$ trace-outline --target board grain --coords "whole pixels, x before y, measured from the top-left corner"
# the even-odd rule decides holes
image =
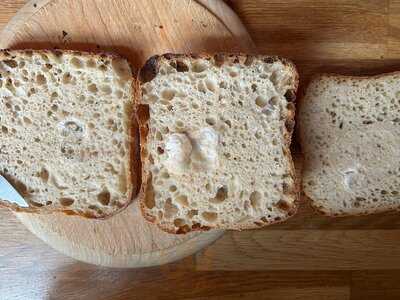
[[[329,219],[314,213],[304,200],[299,213],[287,222],[256,231],[236,233],[228,232],[224,237],[196,255],[166,266],[131,270],[113,270],[95,267],[77,262],[56,252],[32,235],[7,210],[0,210],[0,291],[1,299],[211,299],[286,299],[329,300],[400,299],[400,266],[399,262],[400,236],[400,217],[395,213],[349,218]],[[377,74],[382,72],[400,70],[400,0],[232,0],[227,1],[246,26],[260,52],[287,56],[295,61],[301,74],[301,88],[305,86],[311,75],[316,72],[335,72],[353,75]],[[0,23],[5,24],[26,1],[2,0],[0,6]]]

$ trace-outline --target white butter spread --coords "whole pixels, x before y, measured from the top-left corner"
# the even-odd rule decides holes
[[[219,137],[217,132],[211,128],[207,127],[190,133],[174,133],[169,135],[166,140],[165,147],[167,157],[165,161],[165,166],[171,174],[181,174],[188,170],[192,164],[198,167],[194,169],[207,170],[211,170],[217,168],[219,163],[218,154]]]
[[[192,138],[195,144],[195,148],[204,162],[204,167],[209,168],[217,168],[219,163],[218,156],[218,149],[219,137],[217,132],[213,128],[207,127],[193,133]]]
[[[167,158],[165,164],[170,173],[180,173],[184,172],[187,168],[189,164],[190,160],[190,156],[193,148],[191,143],[189,139],[185,134],[177,133],[173,133],[167,137],[165,147]]]

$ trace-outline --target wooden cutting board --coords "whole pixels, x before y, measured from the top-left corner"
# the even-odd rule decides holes
[[[235,51],[254,52],[254,46],[247,32],[236,15],[220,0],[39,0],[28,2],[11,21],[0,35],[0,48],[32,48],[36,49],[57,47],[65,49],[115,51],[127,57],[135,68],[139,68],[151,55],[169,52],[200,52]],[[123,212],[105,221],[85,219],[57,214],[42,216],[20,213],[16,216],[35,234],[54,248],[76,259],[95,264],[114,267],[138,267],[164,264],[195,253],[221,236],[224,232],[215,230],[205,233],[197,233],[181,236],[172,235],[162,232],[155,226],[148,223],[141,217],[136,201]]]

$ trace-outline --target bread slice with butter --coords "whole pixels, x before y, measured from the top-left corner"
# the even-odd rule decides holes
[[[368,214],[400,209],[400,73],[393,73],[370,77],[356,77],[328,74],[316,76],[308,86],[305,97],[301,102],[299,116],[299,129],[301,145],[305,158],[303,174],[303,188],[305,193],[312,201],[313,206],[325,215],[338,216]]]
[[[137,189],[137,176],[132,158],[137,148],[136,124],[133,120],[132,81],[132,72],[126,60],[111,54],[97,54],[67,51],[33,51],[29,50],[13,51],[0,51],[0,171],[29,203],[30,207],[25,210],[2,200],[0,203],[18,211],[35,212],[62,211],[69,214],[76,214],[91,218],[103,218],[114,214],[127,206],[131,201]]]
[[[196,230],[207,230],[212,228],[229,229],[245,229],[256,228],[284,220],[295,213],[298,193],[290,150],[291,136],[294,125],[295,95],[298,84],[298,75],[293,63],[277,57],[224,54],[197,56],[167,54],[150,58],[140,73],[141,93],[138,97],[137,112],[141,134],[142,172],[142,185],[140,195],[140,202],[144,217],[170,233],[185,233]]]

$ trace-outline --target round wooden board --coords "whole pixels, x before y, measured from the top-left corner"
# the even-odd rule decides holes
[[[29,2],[10,22],[0,35],[0,47],[13,49],[26,48],[38,49],[55,47],[91,51],[107,50],[119,53],[127,57],[137,70],[149,56],[169,52],[204,52],[233,51],[254,52],[254,46],[247,32],[236,15],[221,0],[38,0]],[[170,235],[159,230],[155,225],[149,224],[142,218],[136,201],[122,213],[106,220],[91,220],[59,214],[45,215],[17,214],[18,218],[35,234],[51,246],[63,253],[79,260],[94,264],[111,267],[140,267],[165,264],[195,253],[221,236],[224,232],[216,230],[204,233],[194,233],[186,235]]]

